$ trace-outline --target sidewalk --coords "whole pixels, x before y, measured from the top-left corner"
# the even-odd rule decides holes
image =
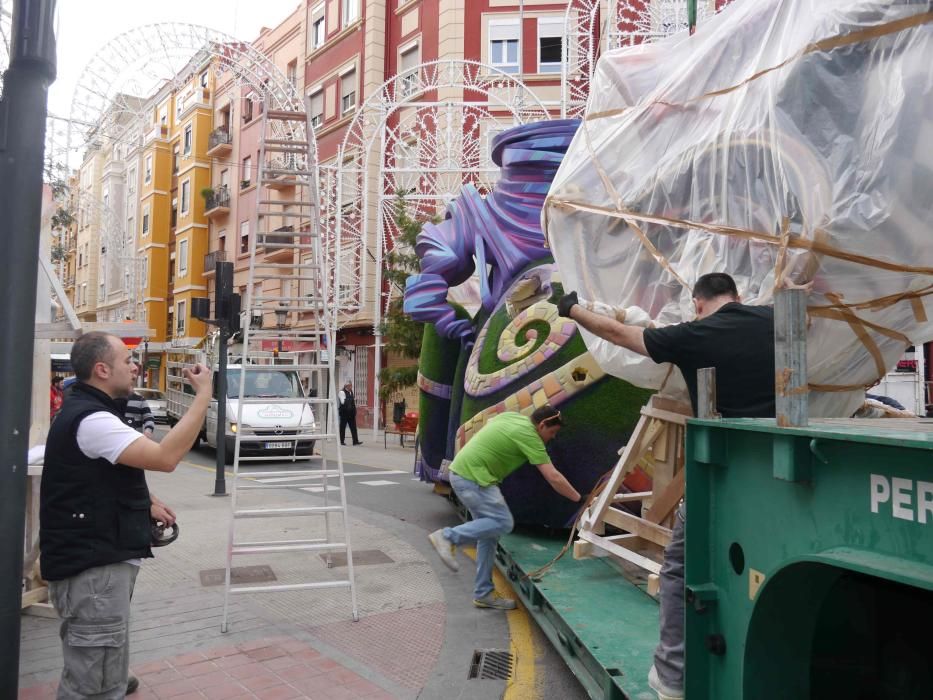
[[[156,559],[145,561],[136,585],[131,624],[131,672],[140,677],[141,689],[133,698],[254,698],[287,700],[293,698],[415,698],[427,684],[444,646],[447,608],[435,565],[424,553],[391,532],[350,515],[361,621],[351,622],[349,591],[343,589],[236,595],[230,599],[229,633],[220,634],[224,586],[212,584],[210,570],[223,569],[229,499],[207,497],[213,482],[208,468],[185,462],[172,474],[147,474],[151,490],[179,512],[180,538],[170,546],[155,550]],[[23,615],[19,698],[53,698],[62,663],[57,619]],[[328,570],[319,554],[266,554],[238,558],[234,566],[253,566],[253,573],[271,572],[279,584],[346,576],[339,560]],[[388,449],[368,431],[360,431],[364,445],[344,447],[344,462],[369,468],[404,471],[409,480],[415,449],[399,447],[390,437]],[[292,539],[301,524],[301,538],[323,535],[323,520],[277,518],[252,521],[243,534],[256,539]],[[323,496],[285,489],[260,492],[277,506],[321,504]]]

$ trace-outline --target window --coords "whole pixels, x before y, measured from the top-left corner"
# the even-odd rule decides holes
[[[83,305],[87,303],[88,296],[87,295],[87,283],[83,283],[80,290],[82,295],[80,295],[81,299],[80,303]]]
[[[206,70],[200,74],[199,82],[202,88],[207,88],[209,79],[209,72]]]
[[[246,156],[242,162],[242,168],[241,189],[244,189],[250,185],[251,175],[251,156]]]
[[[323,122],[324,102],[324,94],[323,90],[319,90],[310,97],[311,124],[314,129],[320,127]]]
[[[130,232],[131,240],[130,245],[132,246],[137,234],[137,231],[135,227],[135,217],[129,217],[127,221],[127,231]]]
[[[188,213],[190,208],[190,192],[191,184],[190,179],[182,182],[181,189],[181,214],[184,215]]]
[[[341,77],[341,110],[344,114],[354,109],[356,104],[356,77],[355,68]]]
[[[519,24],[517,20],[489,21],[489,62],[496,68],[507,73],[520,73],[519,56]]]
[[[228,171],[229,170],[225,169],[220,172],[219,189],[223,190],[227,189],[229,182],[229,178]]]
[[[249,221],[243,221],[240,225],[240,254],[249,254]]]
[[[348,26],[359,18],[359,0],[342,0],[343,28]]]
[[[400,54],[398,73],[401,75],[414,68],[419,64],[419,46],[415,44]],[[419,77],[417,71],[402,77],[402,94],[407,97],[411,95],[416,91]]]
[[[253,118],[253,104],[252,93],[245,98],[244,99],[243,116],[242,118],[244,123],[250,122]]]
[[[176,309],[176,335],[184,335],[186,326],[185,322],[186,310],[186,299],[181,301],[177,302]]]
[[[150,208],[148,204],[143,208],[142,225],[142,236],[148,236],[150,229]]]
[[[325,22],[325,17],[323,15],[313,21],[312,28],[312,48],[317,48],[324,45],[325,40],[325,35],[326,31]]]
[[[152,168],[153,162],[152,155],[146,155],[144,163],[144,182],[147,184],[151,183],[152,179]]]
[[[218,246],[217,250],[222,251],[220,252],[225,252],[226,248],[226,229],[220,229],[218,236]]]
[[[186,156],[191,154],[192,146],[192,124],[185,125],[183,144],[184,142],[183,152]]]
[[[135,167],[130,169],[127,183],[128,189],[128,195],[134,194],[136,190],[137,171]]]
[[[177,175],[179,171],[179,167],[180,149],[177,144],[173,147],[172,162],[172,169],[173,175]]]
[[[538,73],[560,73],[562,62],[562,48],[564,28],[563,18],[543,17],[538,19]]]
[[[177,274],[178,277],[182,277],[186,275],[188,271],[188,239],[183,239],[178,242],[177,267],[178,267]]]
[[[297,88],[297,60],[291,62],[287,65],[286,76],[288,81],[293,87]]]

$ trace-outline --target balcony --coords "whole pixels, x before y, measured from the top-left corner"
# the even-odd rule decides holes
[[[216,250],[218,251],[213,251],[205,255],[204,260],[204,270],[203,274],[206,276],[215,274],[216,262],[226,262],[226,255],[224,250]]]
[[[166,125],[158,124],[152,127],[146,134],[144,138],[144,144],[148,144],[155,140],[166,140],[167,138],[168,130]]]
[[[232,137],[227,127],[222,126],[215,129],[209,134],[207,156],[226,155],[232,151]]]
[[[274,257],[291,257],[294,250],[295,238],[295,231],[294,226],[288,225],[276,229],[272,232],[264,235],[264,239],[261,245],[267,258],[270,259]],[[281,255],[286,252],[288,255]]]
[[[227,215],[230,210],[230,195],[228,187],[224,185],[210,191],[205,197],[205,216],[210,219]]]
[[[272,159],[266,171],[265,183],[270,189],[279,190],[294,188],[298,183],[297,173],[292,172],[295,168],[294,160],[290,158],[285,160],[279,159]]]

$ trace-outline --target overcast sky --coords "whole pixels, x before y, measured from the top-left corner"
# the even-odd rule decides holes
[[[59,116],[68,117],[73,90],[86,64],[111,38],[140,25],[162,22],[181,22],[207,26],[248,41],[256,38],[262,26],[274,27],[286,17],[300,4],[300,0],[58,0],[58,76],[50,91],[49,111]]]

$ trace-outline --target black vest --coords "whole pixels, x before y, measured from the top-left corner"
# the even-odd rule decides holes
[[[143,470],[85,456],[78,446],[76,437],[78,426],[83,418],[94,412],[107,411],[124,420],[115,400],[100,391],[79,381],[74,387],[51,426],[47,440],[40,495],[40,532],[41,572],[44,579],[54,581],[72,577],[87,569],[137,558],[151,557],[150,498]]]
[[[348,417],[355,416],[357,411],[355,403],[355,398],[352,391],[343,390],[345,395],[344,403],[340,407],[340,413]]]

